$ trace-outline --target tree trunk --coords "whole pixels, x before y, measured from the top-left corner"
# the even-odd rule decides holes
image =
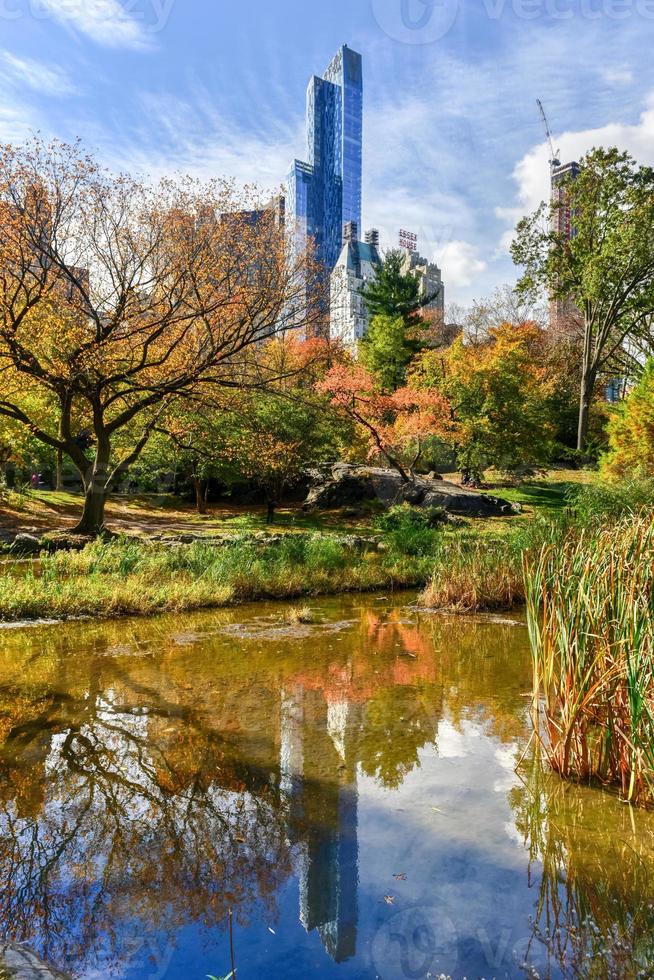
[[[207,511],[208,489],[208,483],[194,476],[193,483],[195,492],[196,506],[197,513],[201,515],[206,515]]]
[[[59,492],[64,491],[63,472],[63,451],[59,448],[56,453],[55,478],[55,490]]]
[[[96,536],[100,535],[105,528],[104,521],[105,506],[107,495],[105,489],[92,481],[86,488],[82,515],[78,524],[72,529],[72,533]]]
[[[590,410],[596,382],[596,376],[595,372],[584,367],[582,373],[580,393],[577,446],[577,450],[581,452],[585,451],[590,423]]]
[[[582,453],[585,449],[588,434],[590,417],[590,408],[596,379],[594,370],[591,366],[592,340],[592,326],[586,314],[584,326],[584,348],[583,352],[578,425],[577,450]]]
[[[267,500],[266,505],[266,523],[270,524],[274,523],[275,507],[275,501],[271,500]]]
[[[98,443],[94,461],[87,474],[82,474],[85,487],[85,495],[83,511],[79,523],[72,529],[72,533],[97,536],[105,530],[104,518],[105,506],[108,494],[107,483],[109,476],[109,464],[111,449],[108,438],[104,434],[98,437]]]
[[[580,399],[578,427],[577,448],[578,452],[583,452],[585,448],[588,434],[590,417],[590,400],[592,392],[590,391],[587,383],[582,379]]]

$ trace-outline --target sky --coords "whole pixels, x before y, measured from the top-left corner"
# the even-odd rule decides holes
[[[305,90],[312,74],[322,75],[337,47],[346,42],[364,57],[364,228],[379,227],[384,247],[396,245],[400,227],[417,233],[419,250],[442,266],[447,302],[468,303],[517,278],[508,250],[516,220],[547,196],[549,152],[535,99],[543,100],[562,161],[574,159],[595,145],[619,145],[643,163],[654,163],[654,0],[240,0],[0,0],[0,142],[20,143],[34,132],[68,141],[79,138],[108,167],[156,177],[178,171],[205,177],[230,177],[274,191],[282,185],[294,157],[305,159]]]

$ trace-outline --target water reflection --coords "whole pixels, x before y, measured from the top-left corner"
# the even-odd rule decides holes
[[[380,601],[321,601],[319,623],[295,628],[283,624],[275,607],[114,624],[84,624],[0,634],[0,917],[5,937],[28,943],[52,963],[82,977],[193,977],[229,971],[228,913],[234,911],[238,976],[425,976],[431,971],[463,975],[520,976],[522,960],[557,977],[600,946],[590,946],[589,916],[603,941],[628,918],[631,930],[619,933],[637,965],[652,955],[642,939],[652,923],[636,898],[652,868],[651,823],[639,815],[638,839],[650,844],[632,860],[635,829],[623,824],[625,847],[609,860],[621,872],[602,872],[608,854],[606,826],[615,827],[617,804],[594,791],[566,790],[560,801],[537,768],[520,781],[512,771],[527,737],[529,670],[525,631],[513,625],[428,617]],[[415,950],[392,917],[423,917]],[[594,808],[592,847],[587,845],[588,812]],[[493,899],[499,886],[510,896],[501,908]],[[565,932],[571,938],[563,951],[556,944]]]
[[[546,976],[557,975],[580,977],[652,977],[654,968],[654,823],[649,816],[619,804],[597,789],[571,786],[543,770],[536,757],[522,769],[524,782],[510,793],[518,830],[523,835],[530,859],[530,874],[534,879],[538,896],[534,912],[532,936],[524,958],[546,964]]]

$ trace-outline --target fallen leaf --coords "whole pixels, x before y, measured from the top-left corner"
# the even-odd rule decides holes
[[[384,895],[384,900],[386,904],[391,905],[394,903],[394,896],[390,895]]]

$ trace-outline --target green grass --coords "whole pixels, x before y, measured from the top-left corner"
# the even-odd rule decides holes
[[[357,552],[336,538],[321,534],[287,535],[281,542],[268,544],[242,537],[220,547],[201,542],[173,547],[149,545],[132,538],[120,538],[107,542],[98,541],[77,552],[60,552],[42,555],[37,571],[17,577],[9,574],[0,577],[0,618],[9,621],[29,618],[75,616],[110,616],[208,608],[259,598],[287,598],[379,588],[413,587],[426,582],[433,558],[408,556],[400,550]]]
[[[84,615],[108,616],[197,609],[262,598],[296,599],[304,596],[381,588],[426,587],[421,599],[425,606],[466,611],[509,609],[526,598],[522,556],[538,554],[543,546],[562,542],[572,527],[576,533],[654,503],[654,481],[635,484],[554,487],[554,498],[539,490],[539,500],[560,501],[516,518],[459,522],[456,526],[442,522],[442,516],[402,506],[355,527],[335,515],[307,515],[297,511],[287,512],[271,530],[284,533],[273,542],[251,532],[263,529],[262,517],[242,513],[224,522],[232,534],[228,542],[219,546],[201,540],[191,545],[168,547],[131,536],[89,545],[83,551],[43,554],[38,566],[5,571],[0,577],[0,620]],[[338,536],[355,530],[381,536],[380,547],[361,550],[350,547]],[[529,485],[515,492],[528,495],[534,489]]]

